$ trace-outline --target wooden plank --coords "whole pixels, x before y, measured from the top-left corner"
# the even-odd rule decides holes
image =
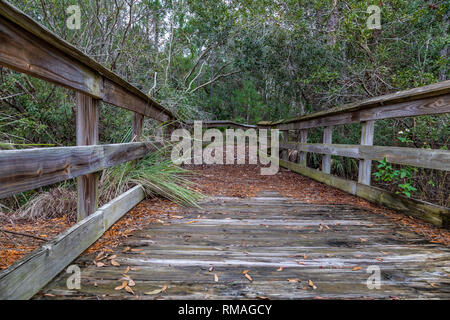
[[[47,29],[19,10],[4,0],[0,0],[0,64],[20,72],[25,73],[86,94],[122,108],[128,109],[165,122],[167,118],[175,118],[173,114],[147,95],[79,50]]]
[[[31,298],[38,292],[77,257],[88,248],[108,230],[111,226],[115,222],[137,204],[144,199],[143,187],[139,185],[128,191],[101,208],[93,214],[78,223],[58,236],[53,240],[39,248],[32,253],[19,260],[6,269],[0,272],[0,300],[22,300]]]
[[[49,148],[45,148],[21,150],[8,150],[0,152],[0,184],[2,187],[0,190],[0,198],[8,197],[17,193],[56,183],[98,171],[133,160],[141,158],[149,153],[158,149],[162,144],[155,142],[142,142],[140,143],[133,143],[106,145],[73,147]]]
[[[359,161],[359,169],[358,182],[363,184],[370,185],[371,181],[371,171],[372,161],[368,159],[364,159]],[[374,126],[375,122],[373,121],[362,122],[361,145],[365,145],[372,146],[374,137]]]
[[[307,144],[299,143],[295,144],[292,143],[284,145],[280,145],[280,149],[287,148],[305,152],[309,152],[341,156],[359,159],[363,159],[376,160],[380,161],[385,159],[389,162],[399,164],[439,170],[450,171],[450,151],[437,149],[424,149],[397,147],[373,146],[350,145],[330,144]]]
[[[99,136],[98,125],[99,121],[98,102],[92,98],[82,93],[77,93],[77,119],[76,124],[77,146],[99,145]],[[77,221],[80,221],[96,211],[98,207],[98,174],[94,172],[77,178],[77,194],[78,198],[77,205]]]
[[[232,128],[251,129],[255,129],[258,127],[254,125],[236,123],[236,122],[225,120],[210,120],[208,121],[203,121],[201,125],[205,128],[217,128],[221,127],[228,128]]]
[[[307,153],[305,152],[300,151],[299,154],[299,164],[305,167],[307,167]],[[300,131],[300,143],[307,143],[308,137],[308,131],[307,129],[303,129],[301,130]]]
[[[66,55],[56,49],[49,46],[43,41],[4,18],[0,15],[0,64],[20,72],[69,88],[74,89],[99,98],[102,87],[102,77],[90,68]]]
[[[331,155],[325,154],[322,159],[322,171],[325,173],[330,174],[331,172]],[[323,139],[323,143],[326,144],[332,144],[332,139],[333,127],[329,126],[324,128]]]
[[[133,114],[132,123],[132,142],[140,142],[142,139],[142,133],[144,121],[144,116],[138,113],[134,112]]]
[[[289,142],[289,131],[283,131],[282,133],[281,131],[282,137],[281,137],[282,139],[281,144],[287,145]],[[281,158],[286,161],[288,161],[289,155],[289,148],[281,150]]]
[[[123,87],[108,79],[105,79],[102,94],[102,99],[104,102],[136,112],[148,117],[164,122],[170,119],[170,114],[160,109],[154,107],[154,104],[148,99],[143,99],[142,97],[135,95],[127,89]]]
[[[281,130],[296,130],[334,125],[341,125],[365,121],[404,117],[411,117],[423,115],[441,114],[450,112],[450,94],[446,93],[441,95],[430,98],[424,98],[412,101],[379,106],[377,104],[371,105],[367,105],[344,107],[337,109],[332,109],[326,112],[321,112],[299,118],[288,120],[282,123],[275,123],[271,125]],[[450,80],[444,85],[450,86]]]
[[[392,193],[388,191],[358,183],[354,181],[344,179],[315,170],[303,167],[291,162],[280,160],[280,166],[301,174],[328,185],[383,206],[423,220],[439,227],[450,229],[450,208],[443,207],[415,199],[408,198],[403,196]]]

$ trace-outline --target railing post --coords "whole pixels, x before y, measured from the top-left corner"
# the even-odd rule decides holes
[[[144,116],[143,115],[139,113],[133,112],[132,125],[132,141],[135,142],[140,142],[142,139],[143,124],[144,120]]]
[[[289,131],[287,129],[286,131],[282,131],[282,144],[288,144]],[[287,161],[289,160],[289,149],[285,149],[283,145],[282,154],[281,152],[282,160]]]
[[[331,172],[331,155],[323,155],[322,162],[322,171],[325,173],[330,174]],[[323,143],[324,144],[331,144],[332,142],[332,138],[333,126],[328,126],[324,128]]]
[[[98,122],[99,122],[98,101],[93,98],[82,93],[77,93],[77,115],[76,128],[77,146],[97,145],[99,141]],[[96,211],[98,204],[97,190],[98,186],[98,173],[91,173],[77,178],[78,203],[77,204],[77,219],[80,221]]]
[[[359,171],[358,182],[362,184],[369,185],[371,184],[371,168],[372,160],[361,159],[359,165]],[[363,122],[362,125],[361,141],[361,145],[372,146],[374,137],[374,125],[375,121],[371,121]]]
[[[307,152],[302,152],[302,150],[299,154],[299,164],[304,167],[307,167]],[[301,130],[300,131],[300,142],[303,143],[307,143],[308,137],[308,129],[303,129]]]

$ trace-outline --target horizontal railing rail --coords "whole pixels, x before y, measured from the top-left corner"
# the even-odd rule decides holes
[[[153,142],[129,143],[120,144],[85,146],[16,150],[0,151],[0,198],[4,198],[15,194],[77,177],[104,170],[110,167],[141,158],[151,152],[158,150],[162,146],[162,142]]]

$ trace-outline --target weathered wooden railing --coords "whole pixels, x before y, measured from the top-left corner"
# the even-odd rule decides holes
[[[137,186],[101,208],[97,209],[97,196],[98,172],[115,165],[141,158],[158,147],[159,142],[137,142],[109,145],[99,145],[98,123],[99,119],[98,101],[133,111],[132,124],[133,141],[141,141],[144,116],[150,117],[162,123],[173,122],[175,118],[172,113],[117,75],[102,66],[74,47],[43,27],[26,15],[3,0],[0,0],[0,65],[53,83],[77,91],[77,114],[76,123],[77,147],[69,147],[0,151],[0,198],[4,198],[15,194],[77,177],[78,181],[78,223],[52,241],[0,272],[0,299],[23,299],[30,298],[80,254],[99,238],[110,226],[145,197],[141,186]]]
[[[382,160],[386,158],[388,162],[425,168],[450,171],[450,151],[397,147],[373,146],[374,136],[374,125],[376,120],[450,113],[450,80],[435,84],[379,97],[333,109],[292,119],[275,122],[260,122],[258,127],[267,128],[276,128],[282,131],[282,139],[280,143],[281,157],[280,162],[281,166],[319,181],[368,200],[422,219],[441,227],[450,228],[450,209],[399,195],[371,186],[371,160]],[[347,180],[331,175],[331,155],[360,159],[358,181]],[[333,126],[362,122],[361,145],[346,145],[332,144]],[[312,169],[307,167],[306,156],[308,152],[323,154],[322,165],[322,171]],[[308,143],[308,129],[324,127],[323,143],[319,144]],[[300,131],[300,141],[293,143],[288,141],[288,137],[291,130]],[[297,150],[299,154],[297,163],[290,162],[288,158],[288,150]]]

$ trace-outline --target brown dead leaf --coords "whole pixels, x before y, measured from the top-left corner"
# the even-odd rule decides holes
[[[251,276],[247,273],[245,274],[245,278],[246,278],[251,282],[253,282],[253,280]]]
[[[130,266],[128,266],[124,272],[123,273],[123,274],[127,274],[130,270]]]
[[[113,259],[110,261],[112,263],[110,264],[116,267],[119,267],[120,265],[118,262]]]
[[[214,281],[217,282],[219,281],[218,275],[216,274],[214,274]]]
[[[116,287],[115,290],[118,291],[124,289],[127,285],[127,281],[123,281],[121,286]]]
[[[317,288],[311,279],[310,281],[309,279],[308,284],[309,286],[313,288],[313,290],[317,289]]]
[[[241,273],[245,275],[246,274],[248,274],[249,270],[245,270]]]
[[[97,268],[98,267],[102,267],[106,266],[106,264],[101,262],[94,262]]]
[[[131,250],[131,248],[129,247],[127,247],[121,252],[125,253]]]
[[[134,295],[135,294],[131,287],[127,285],[126,287],[125,285],[125,291],[127,291],[129,293]]]
[[[297,278],[292,278],[294,279],[287,279],[288,282],[293,283],[298,283],[301,281]]]
[[[164,285],[163,288],[154,290],[149,292],[146,292],[143,294],[148,295],[154,295],[162,293],[166,291],[167,287],[168,286]]]
[[[362,267],[355,267],[351,270],[353,271],[357,271],[362,269]]]
[[[276,270],[279,272],[283,271],[284,268],[282,267],[280,267]]]

